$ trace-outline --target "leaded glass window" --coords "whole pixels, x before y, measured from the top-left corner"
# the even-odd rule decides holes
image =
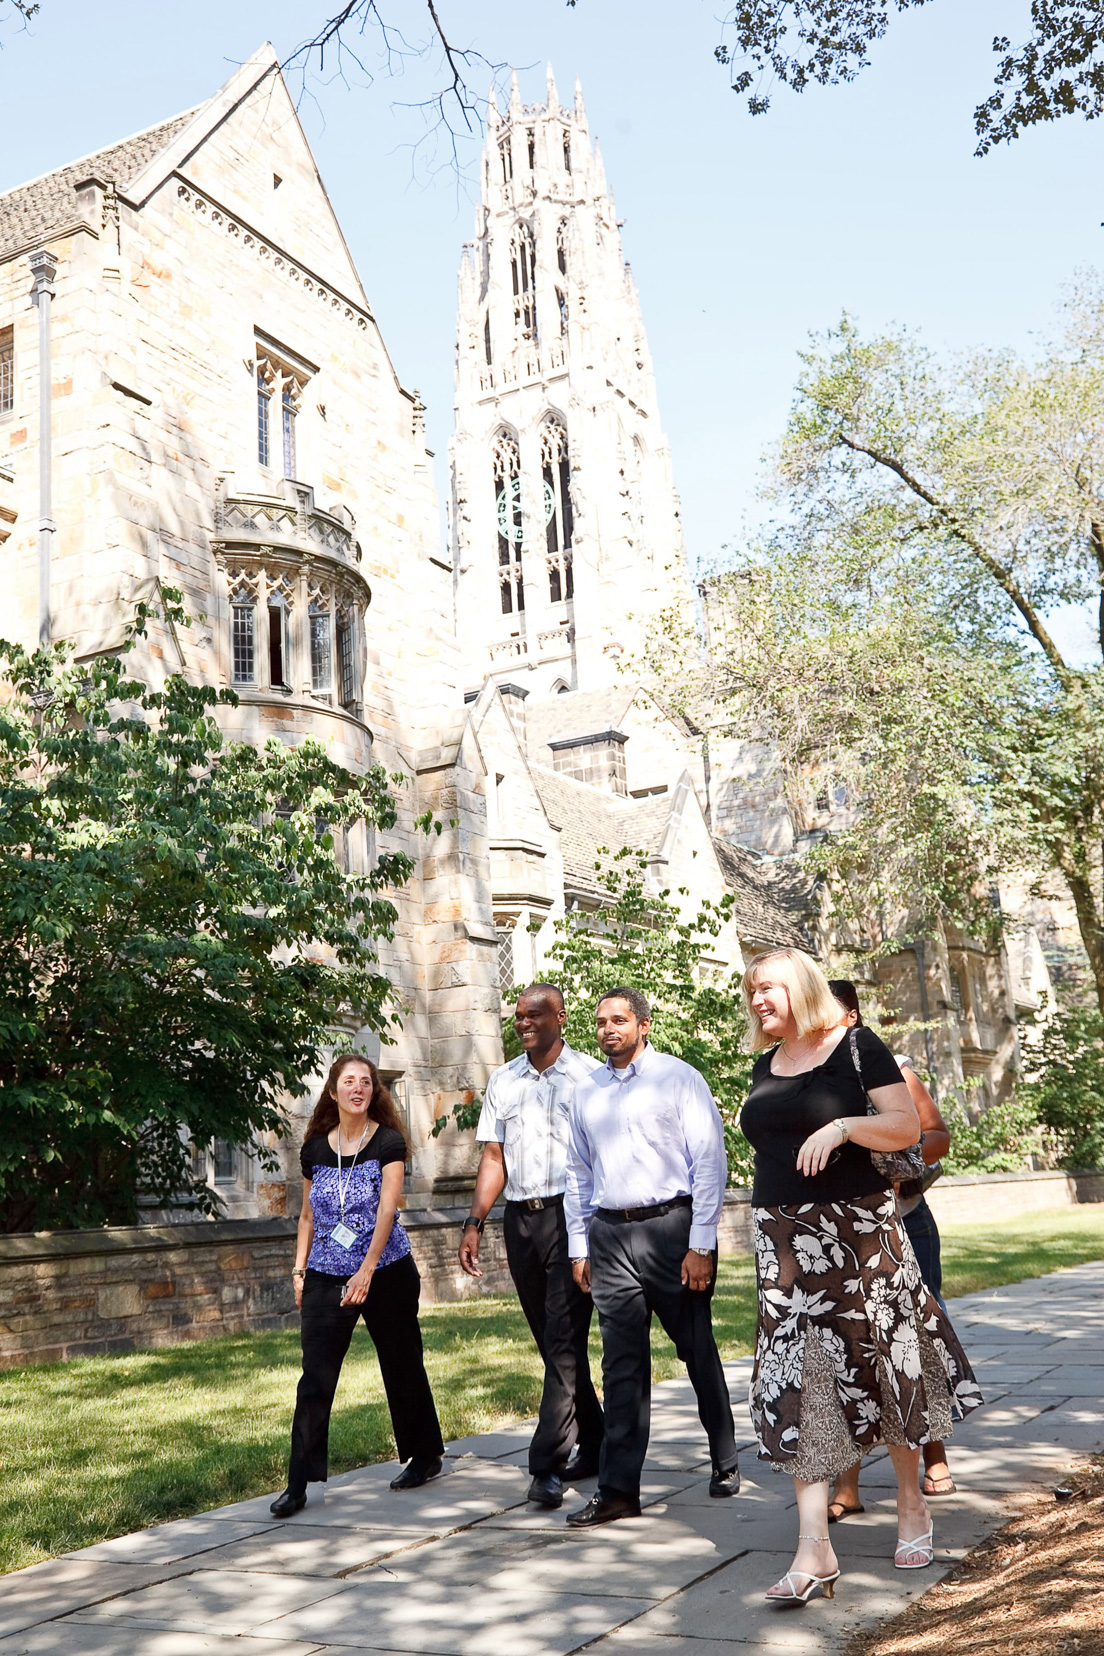
[[[232,676],[234,684],[251,684],[255,682],[256,673],[255,650],[255,607],[252,602],[234,602],[232,609]]]
[[[311,603],[309,616],[310,634],[312,689],[317,694],[328,694],[332,691],[333,675],[332,622],[329,605],[317,601]]]
[[[14,404],[14,352],[13,329],[0,331],[0,414],[12,412]]]

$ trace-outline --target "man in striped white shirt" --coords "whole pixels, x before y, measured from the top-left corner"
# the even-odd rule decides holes
[[[484,1145],[469,1217],[465,1224],[459,1252],[460,1266],[471,1276],[482,1275],[477,1260],[485,1218],[505,1189],[504,1237],[509,1267],[525,1314],[545,1364],[545,1376],[537,1427],[529,1452],[530,1500],[549,1508],[562,1505],[564,1475],[572,1482],[596,1475],[604,1421],[590,1373],[587,1344],[593,1303],[572,1278],[564,1213],[569,1113],[575,1086],[599,1067],[595,1060],[570,1048],[563,1039],[565,1011],[562,993],[553,985],[537,982],[524,991],[516,1004],[515,1025],[524,1053],[494,1071],[488,1082],[476,1135]]]

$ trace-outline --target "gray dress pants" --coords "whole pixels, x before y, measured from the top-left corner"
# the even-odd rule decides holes
[[[706,1291],[691,1291],[681,1283],[681,1265],[687,1252],[692,1211],[680,1206],[661,1216],[640,1220],[618,1219],[599,1210],[590,1222],[589,1247],[592,1293],[602,1333],[605,1430],[600,1459],[599,1488],[637,1497],[649,1438],[651,1374],[650,1329],[653,1314],[657,1316],[685,1366],[697,1397],[699,1417],[707,1435],[713,1466],[726,1473],[735,1467],[737,1459],[732,1411],[727,1386],[710,1319],[713,1285]]]

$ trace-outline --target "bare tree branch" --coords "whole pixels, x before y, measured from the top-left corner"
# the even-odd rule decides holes
[[[509,66],[493,61],[472,46],[460,47],[450,38],[434,0],[424,0],[424,14],[431,26],[425,40],[411,40],[381,9],[378,0],[346,0],[345,4],[284,60],[280,67],[287,74],[298,71],[301,97],[307,95],[307,74],[312,65],[325,74],[328,54],[332,73],[345,78],[345,59],[349,59],[370,86],[378,78],[350,41],[372,35],[382,60],[381,71],[394,80],[406,72],[407,66],[417,62],[440,66],[441,83],[423,98],[395,106],[420,112],[426,129],[411,149],[416,153],[444,138],[447,150],[446,164],[460,177],[467,163],[463,151],[467,140],[484,132],[488,97],[476,91],[471,83],[475,71],[483,71],[493,86],[501,80]]]

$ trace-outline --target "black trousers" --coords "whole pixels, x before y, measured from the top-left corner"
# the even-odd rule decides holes
[[[376,1350],[400,1460],[437,1457],[443,1450],[441,1431],[425,1367],[418,1315],[420,1276],[411,1256],[376,1270],[364,1305],[340,1306],[345,1279],[309,1270],[304,1281],[301,1312],[303,1371],[299,1384],[293,1421],[288,1487],[295,1496],[304,1493],[307,1483],[327,1479],[329,1419],[342,1365],[358,1320],[362,1317]]]
[[[651,1355],[650,1330],[653,1313],[657,1317],[686,1367],[697,1397],[699,1417],[707,1435],[713,1465],[726,1473],[737,1464],[734,1425],[727,1385],[713,1333],[711,1317],[712,1284],[708,1291],[691,1291],[681,1283],[681,1264],[688,1250],[691,1212],[687,1206],[644,1220],[620,1220],[594,1215],[589,1234],[591,1285],[602,1333],[605,1424],[599,1479],[601,1489],[637,1496],[650,1432]]]
[[[586,1457],[597,1456],[604,1432],[602,1410],[591,1378],[587,1344],[593,1309],[592,1299],[577,1288],[571,1275],[563,1201],[556,1201],[540,1210],[530,1210],[518,1203],[505,1204],[504,1237],[509,1267],[523,1310],[546,1368],[537,1426],[529,1451],[529,1469],[532,1477],[560,1473],[575,1443]]]

